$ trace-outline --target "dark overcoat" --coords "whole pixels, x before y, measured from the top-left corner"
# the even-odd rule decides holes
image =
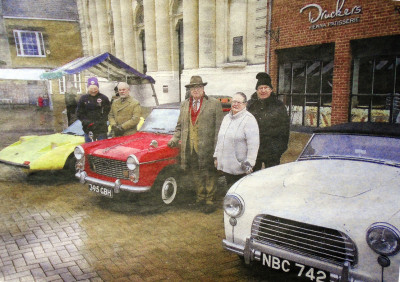
[[[290,131],[290,122],[286,108],[282,101],[278,100],[275,94],[271,94],[270,98],[263,99],[259,99],[256,92],[251,97],[247,105],[247,110],[254,115],[258,123],[260,136],[260,144],[258,154],[259,159],[264,159],[274,158],[272,159],[280,158],[283,153],[287,150]]]

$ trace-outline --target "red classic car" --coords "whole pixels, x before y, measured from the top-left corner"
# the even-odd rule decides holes
[[[179,104],[171,104],[154,107],[139,131],[133,135],[114,138],[85,144],[76,147],[74,153],[77,160],[77,170],[76,177],[83,183],[88,183],[89,190],[104,196],[112,198],[114,194],[123,191],[136,193],[147,192],[154,194],[153,200],[160,204],[170,204],[175,200],[178,188],[178,176],[180,175],[178,162],[179,148],[169,148],[167,144],[174,132],[179,115]]]

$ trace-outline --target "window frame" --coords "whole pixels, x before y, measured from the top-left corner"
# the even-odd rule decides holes
[[[66,79],[64,75],[62,78],[58,79],[59,90],[60,94],[65,94],[66,92]]]
[[[14,39],[16,48],[17,57],[46,57],[46,51],[42,32],[38,31],[24,30],[13,30]],[[26,33],[34,34],[35,38],[36,38],[36,42],[35,42],[37,50],[37,54],[26,54],[28,49],[24,48],[23,38],[23,34],[28,34]]]
[[[364,122],[379,121],[379,115],[376,115],[376,111],[389,111],[388,120],[383,120],[383,122],[392,123],[396,123],[396,119],[400,111],[400,90],[396,88],[396,84],[399,84],[400,76],[396,69],[400,62],[400,54],[396,55],[376,55],[357,57],[352,60],[352,75],[351,79],[352,85],[350,94],[349,113],[348,120],[351,121],[355,120],[357,108],[367,111],[367,120]],[[376,74],[379,70],[377,68],[378,63],[389,59],[392,61],[394,66],[393,70],[391,74],[393,77],[390,78],[392,83],[388,83],[387,85],[392,85],[392,88],[390,92],[382,93],[376,90]],[[369,77],[361,77],[359,70],[360,70],[360,61],[371,60],[371,68],[369,71]],[[359,89],[360,82],[362,79],[367,80],[370,84],[368,93]],[[381,104],[378,102],[373,102],[378,99],[385,99],[385,104]],[[360,102],[360,98],[369,101],[366,106]]]

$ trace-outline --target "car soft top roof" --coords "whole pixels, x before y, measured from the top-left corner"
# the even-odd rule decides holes
[[[378,122],[349,122],[351,123],[346,123],[335,125],[329,127],[317,128],[314,131],[314,133],[340,133],[359,134],[370,135],[383,136],[400,137],[400,124],[394,124]]]

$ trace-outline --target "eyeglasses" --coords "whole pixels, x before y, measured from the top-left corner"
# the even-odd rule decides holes
[[[245,104],[245,102],[238,101],[234,100],[233,99],[231,103],[234,104]]]

